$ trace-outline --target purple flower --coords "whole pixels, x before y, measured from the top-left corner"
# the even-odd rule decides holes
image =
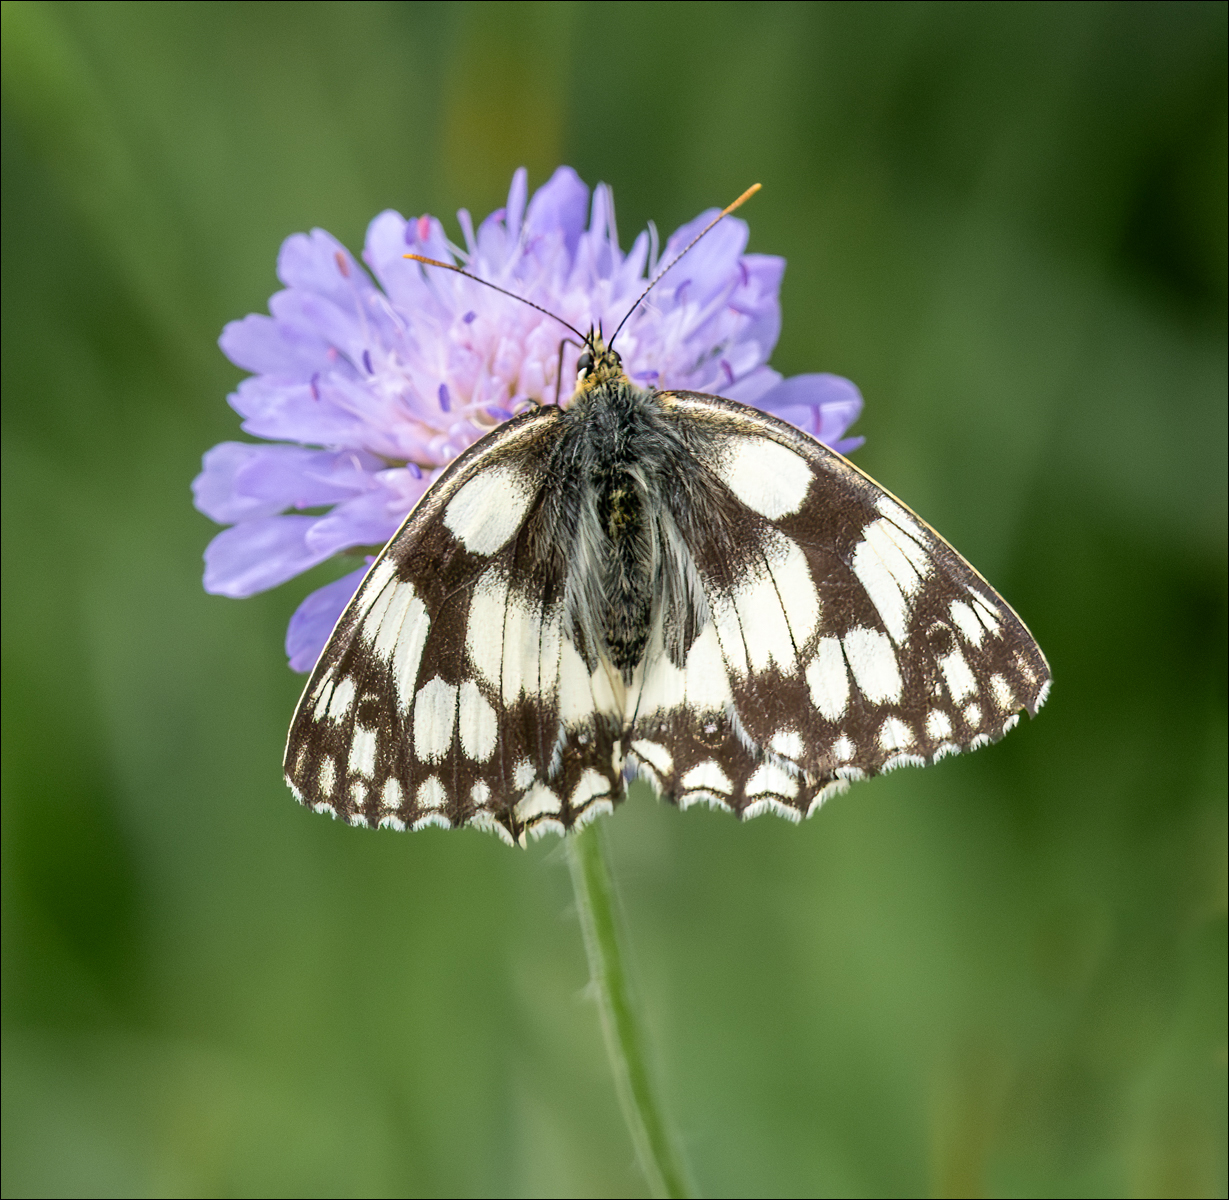
[[[193,489],[197,509],[228,527],[206,549],[204,585],[208,592],[242,598],[275,586],[341,552],[366,556],[384,543],[450,461],[490,429],[535,402],[555,402],[562,330],[556,320],[454,273],[425,267],[404,257],[407,251],[454,263],[548,309],[580,329],[617,326],[661,261],[669,261],[716,213],[708,211],[674,233],[659,252],[655,229],[639,235],[626,255],[619,249],[611,190],[600,184],[592,194],[571,168],[561,168],[530,200],[523,168],[514,175],[507,203],[474,230],[468,211],[457,213],[466,247],[449,244],[438,219],[383,212],[369,226],[362,266],[324,230],[288,237],[279,254],[278,275],[286,288],[270,298],[270,316],[254,314],[226,326],[219,343],[233,363],[253,373],[229,398],[247,432],[269,443],[224,443],[207,452]],[[775,413],[840,451],[856,448],[862,439],[841,439],[863,404],[856,386],[836,375],[812,374],[785,379],[766,365],[781,327],[778,294],[785,263],[780,257],[746,254],[747,225],[728,217],[668,274],[624,326],[617,345],[630,378],[642,385],[716,393]],[[286,648],[294,670],[309,671],[364,573],[365,566],[309,595],[290,621]],[[576,372],[577,348],[568,346],[562,362],[562,400]]]

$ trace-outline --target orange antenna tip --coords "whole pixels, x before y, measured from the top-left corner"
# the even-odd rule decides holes
[[[409,253],[403,255],[404,258],[414,260],[425,264],[452,270],[460,272],[460,269],[454,265],[422,256],[417,254]]]
[[[757,182],[751,186],[734,201],[723,210],[721,215],[724,216],[733,212],[752,196],[762,188],[761,184]]]
[[[610,341],[611,347],[624,326],[646,297],[663,277],[706,235],[723,219],[738,208],[748,199],[761,189],[762,185],[756,182],[715,217],[664,267],[659,270],[634,304],[621,321]]]

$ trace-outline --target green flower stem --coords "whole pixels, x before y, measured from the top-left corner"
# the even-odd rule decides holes
[[[587,829],[566,839],[571,873],[593,985],[598,999],[604,1036],[620,1104],[639,1162],[655,1197],[687,1197],[693,1194],[650,1075],[645,1034],[634,1005],[621,940],[620,919],[604,848],[603,822],[599,821]]]

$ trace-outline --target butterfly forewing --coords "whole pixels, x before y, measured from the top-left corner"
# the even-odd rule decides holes
[[[691,448],[704,488],[725,499],[710,506],[710,521],[682,531],[713,617],[678,664],[661,655],[643,673],[629,740],[631,753],[661,792],[684,806],[701,800],[749,815],[770,809],[798,819],[845,782],[907,763],[922,763],[1002,737],[1023,711],[1036,712],[1049,686],[1049,669],[1037,645],[1015,613],[943,539],[846,460],[777,419],[722,399],[687,393],[662,393],[658,399]]]
[[[562,829],[610,807],[621,791],[621,754],[612,700],[563,632],[563,591],[566,580],[559,555],[542,552],[540,521],[548,503],[545,468],[557,439],[560,409],[541,409],[511,422],[472,447],[429,492],[381,554],[343,615],[306,688],[291,728],[285,760],[286,777],[302,801],[356,824],[406,826],[475,824],[515,840],[527,830]]]

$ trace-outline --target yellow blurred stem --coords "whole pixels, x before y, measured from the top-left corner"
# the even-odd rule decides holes
[[[621,943],[620,920],[605,852],[601,820],[566,839],[571,873],[593,985],[598,1000],[605,1041],[623,1114],[640,1164],[654,1197],[687,1197],[693,1194],[687,1180],[687,1173],[666,1120],[648,1066],[647,1046],[642,1024],[634,1004]]]

